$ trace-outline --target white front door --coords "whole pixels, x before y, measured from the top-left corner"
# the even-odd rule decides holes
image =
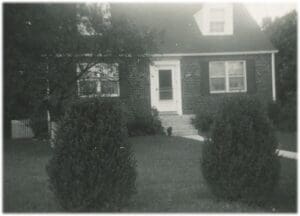
[[[159,112],[163,112],[167,111],[174,112],[181,115],[182,114],[181,99],[181,84],[180,67],[180,63],[179,59],[174,61],[154,61],[150,68],[151,97],[151,106],[156,108]]]

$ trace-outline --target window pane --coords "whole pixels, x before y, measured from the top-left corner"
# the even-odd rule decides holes
[[[210,32],[216,32],[214,33],[224,32],[224,22],[215,21],[211,21],[213,22],[210,22]]]
[[[118,89],[119,87],[119,82],[115,81],[101,81],[101,94],[104,95],[118,95],[119,93]]]
[[[88,63],[80,63],[77,70],[78,74],[81,70],[85,70],[88,66],[89,67],[87,72],[84,74],[83,74],[82,78],[94,78],[99,77],[102,79],[117,80],[119,79],[118,68],[118,64],[113,64],[99,63],[92,66],[87,64]],[[79,69],[80,68],[82,69]]]
[[[90,95],[94,94],[99,93],[104,96],[108,96],[112,95],[114,96],[119,95],[119,79],[118,64],[97,63],[92,66],[87,63],[82,63],[78,65],[77,72],[79,72],[89,67],[88,72],[83,75],[79,81],[79,95],[83,96],[84,95]]]
[[[229,78],[229,90],[245,90],[244,79],[243,77],[233,77]]]
[[[210,78],[210,90],[213,91],[225,91],[225,78]]]
[[[210,65],[210,77],[225,77],[225,63],[223,62],[211,62]]]
[[[159,70],[159,96],[160,100],[171,100],[173,97],[172,80],[172,71],[170,70]]]
[[[98,71],[100,74],[101,80],[118,80],[119,78],[118,70],[117,65],[118,64],[113,64],[99,63],[101,64],[96,64],[93,69],[96,71]]]
[[[224,19],[225,12],[223,8],[214,8],[210,10],[210,19],[212,20],[216,20],[223,21]]]
[[[79,95],[93,95],[97,93],[97,80],[79,80]]]
[[[243,76],[244,74],[244,62],[228,62],[228,72],[229,76]]]

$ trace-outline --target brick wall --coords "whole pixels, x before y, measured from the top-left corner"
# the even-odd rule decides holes
[[[271,54],[258,54],[260,55],[220,56],[192,57],[182,57],[181,60],[182,86],[182,99],[183,113],[186,114],[195,113],[196,108],[208,100],[218,100],[218,97],[221,97],[225,95],[231,95],[234,93],[220,94],[209,94],[209,82],[208,77],[203,75],[204,68],[200,62],[205,62],[221,60],[246,60],[247,62],[253,62],[253,69],[248,69],[248,65],[247,66],[248,91],[247,94],[257,95],[263,102],[267,102],[272,100],[272,85],[271,62]],[[251,85],[255,82],[249,80],[250,78],[256,81],[255,85]],[[251,73],[255,73],[252,77]]]
[[[150,81],[149,62],[142,61],[137,64],[135,64],[128,62],[124,63],[120,70],[120,96],[125,103],[132,109],[137,111],[140,110],[149,109],[149,111],[151,107],[150,88]]]
[[[209,82],[208,77],[203,75],[203,67],[202,62],[205,62],[221,60],[244,60],[253,62],[254,78],[256,82],[255,86],[249,86],[249,82],[248,75],[250,72],[247,67],[248,92],[246,93],[256,95],[263,100],[262,101],[267,102],[272,100],[272,86],[271,63],[271,54],[261,54],[257,55],[210,56],[200,57],[180,57],[182,86],[182,100],[183,114],[194,114],[197,107],[209,100],[218,100],[218,98],[227,95],[231,95],[234,93],[220,94],[209,94]],[[120,64],[119,73],[120,71],[120,97],[132,110],[150,109],[151,105],[150,86],[150,79],[149,62],[142,61],[137,64],[133,64],[132,62],[124,62]]]

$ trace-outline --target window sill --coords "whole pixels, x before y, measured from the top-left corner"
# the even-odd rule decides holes
[[[230,91],[210,91],[210,94],[215,94],[230,93],[245,93],[248,91],[246,90],[234,90]]]
[[[216,33],[218,32],[214,33],[209,32],[202,34],[205,36],[231,36],[234,34],[231,32],[220,32]]]
[[[120,95],[114,94],[112,95],[80,95],[79,98],[86,98],[101,97],[120,97]]]

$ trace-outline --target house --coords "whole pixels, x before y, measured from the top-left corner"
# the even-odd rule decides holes
[[[125,100],[135,99],[137,106],[144,106],[149,109],[154,106],[159,112],[164,126],[172,126],[175,134],[180,135],[186,135],[198,133],[192,127],[189,122],[197,107],[210,98],[217,98],[221,95],[244,94],[251,94],[256,95],[263,101],[269,101],[276,100],[275,81],[275,55],[277,51],[248,12],[244,5],[237,3],[200,4],[192,3],[117,3],[109,5],[111,16],[129,17],[137,26],[147,26],[164,31],[164,37],[158,53],[149,53],[153,62],[126,69],[117,64],[110,68],[105,64],[98,64],[91,69],[91,73],[98,70],[107,71],[107,77],[95,84],[91,91],[101,92],[103,96],[121,97]],[[79,79],[78,87],[80,95],[84,97],[83,84]],[[121,70],[127,70],[126,73],[120,73]],[[120,80],[119,74],[125,77]],[[96,80],[92,76],[91,81]],[[82,82],[87,82],[86,78]]]

